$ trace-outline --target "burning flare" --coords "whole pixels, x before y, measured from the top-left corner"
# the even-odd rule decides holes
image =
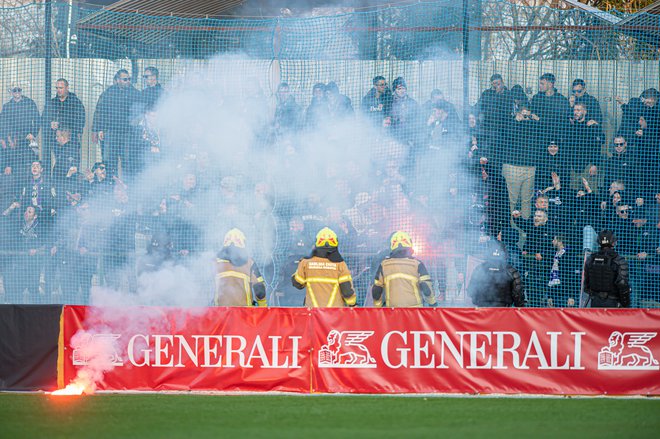
[[[51,395],[82,395],[85,391],[85,387],[77,383],[72,383],[68,385],[63,389],[59,389],[55,391],[51,392]]]
[[[89,395],[94,393],[96,388],[95,383],[88,374],[81,370],[78,372],[78,376],[69,384],[65,388],[61,389],[51,392],[51,395],[81,395],[85,394]]]

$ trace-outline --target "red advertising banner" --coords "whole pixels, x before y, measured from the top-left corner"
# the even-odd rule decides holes
[[[384,309],[216,308],[194,309],[158,308],[104,309],[66,306],[64,310],[61,362],[62,385],[82,376],[93,378],[98,389],[167,390],[217,390],[366,393],[599,394],[660,394],[660,310],[618,309]]]
[[[164,390],[285,391],[295,392],[309,391],[310,318],[308,309],[224,308],[184,309],[174,308],[99,308],[65,305],[63,313],[63,327],[60,350],[62,359],[59,375],[61,387],[79,378],[99,390]]]

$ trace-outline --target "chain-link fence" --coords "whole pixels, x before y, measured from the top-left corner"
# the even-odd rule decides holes
[[[208,305],[214,301],[214,261],[227,231],[236,226],[245,233],[250,253],[263,274],[271,305],[302,305],[303,295],[289,281],[299,259],[310,253],[317,230],[327,225],[338,234],[340,249],[350,268],[360,303],[371,301],[369,291],[379,262],[389,254],[389,235],[397,229],[411,233],[417,257],[425,262],[442,305],[468,305],[467,287],[472,271],[496,239],[504,242],[510,261],[522,275],[530,306],[579,306],[584,256],[596,249],[595,236],[601,229],[613,229],[619,238],[617,248],[629,262],[634,306],[657,306],[660,301],[660,191],[658,173],[660,142],[658,17],[522,6],[506,1],[458,2],[441,1],[302,19],[189,18],[122,13],[55,2],[0,10],[0,88],[5,95],[2,113],[1,267],[5,303],[88,303],[93,289],[95,303],[132,297],[144,304]]]

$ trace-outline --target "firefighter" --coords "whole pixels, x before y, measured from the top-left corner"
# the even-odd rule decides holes
[[[597,239],[600,249],[597,253],[591,254],[585,263],[584,290],[589,296],[592,308],[603,308],[630,307],[631,301],[631,291],[628,278],[629,273],[627,261],[614,250],[617,238],[612,231],[605,230],[599,233]]]
[[[267,306],[266,291],[264,280],[255,263],[248,255],[246,248],[246,238],[241,230],[234,228],[227,232],[224,238],[223,249],[219,252],[216,262],[217,273],[216,278],[216,286],[214,302],[215,306],[258,306],[263,307]]]
[[[306,296],[304,304],[307,307],[352,307],[356,305],[357,298],[353,288],[351,273],[339,252],[337,234],[326,226],[317,233],[315,246],[310,257],[301,259],[296,270],[292,277],[292,285],[299,290],[306,288]]]
[[[377,270],[372,291],[374,306],[379,307],[385,306],[392,307],[422,307],[425,301],[429,306],[436,306],[436,300],[430,275],[422,262],[413,257],[413,245],[412,240],[406,232],[397,231],[390,237],[390,254],[380,264]]]
[[[472,274],[468,288],[468,292],[472,299],[473,304],[478,307],[509,307],[513,304],[517,307],[523,307],[525,303],[522,281],[518,270],[508,263],[505,250],[496,240],[492,242],[485,262],[477,266]]]

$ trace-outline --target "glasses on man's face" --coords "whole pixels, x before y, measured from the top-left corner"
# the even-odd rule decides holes
[[[626,144],[623,142],[614,142],[615,147],[622,147]]]
[[[10,90],[14,93],[20,93],[22,92],[22,88],[17,87]]]
[[[382,83],[377,83],[376,86],[379,87],[385,87],[386,85],[386,83],[384,82]]]
[[[130,82],[131,80],[131,78],[129,77],[121,77],[120,76],[119,81],[126,82]]]
[[[579,94],[583,92],[585,90],[579,89],[574,89],[571,91],[575,94]]]
[[[144,79],[149,79],[155,75],[153,75],[146,74],[141,77]]]

